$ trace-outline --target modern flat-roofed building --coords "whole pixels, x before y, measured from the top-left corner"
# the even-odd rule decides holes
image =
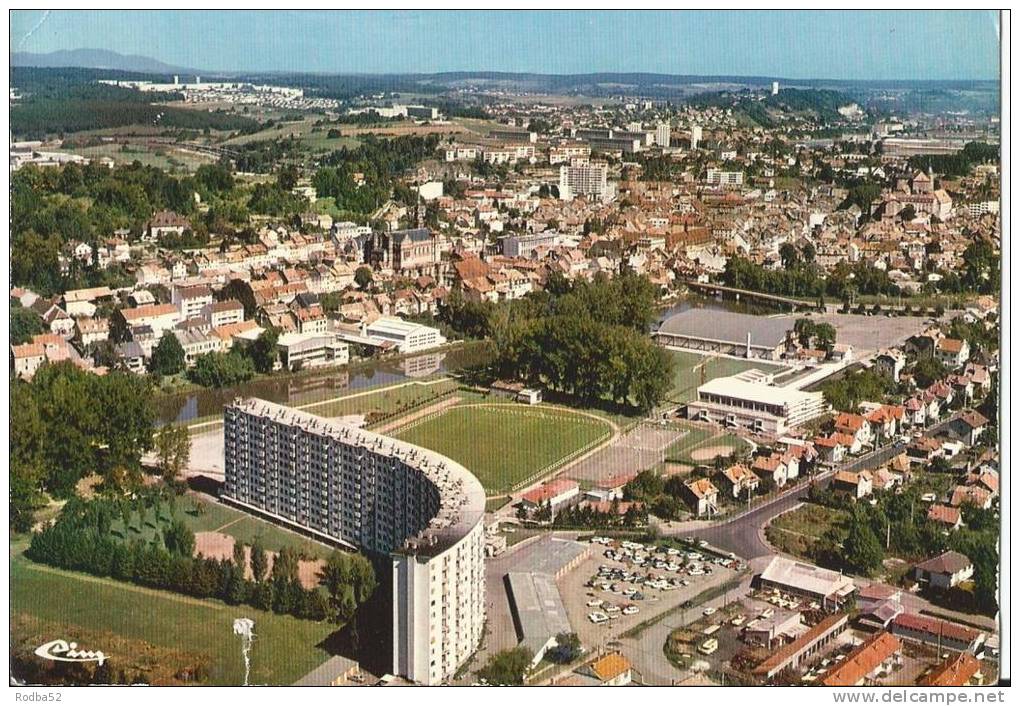
[[[583,159],[575,159],[568,165],[560,166],[559,191],[560,199],[568,201],[580,196],[595,200],[606,201],[611,200],[614,190],[611,185],[607,182],[608,168],[604,162],[593,162]]]
[[[810,393],[790,388],[778,387],[759,381],[748,379],[747,372],[730,377],[715,378],[698,387],[696,399],[687,404],[687,418],[713,422],[730,427],[740,427],[759,432],[779,435],[825,413],[828,407],[821,392]]]
[[[291,371],[331,365],[342,365],[349,362],[349,345],[339,341],[334,334],[298,333],[291,332],[281,335],[277,342],[281,364]]]
[[[427,350],[446,343],[446,339],[440,333],[438,329],[415,323],[406,321],[396,317],[381,317],[366,327],[366,336],[394,343],[399,352],[404,353]]]
[[[486,493],[470,471],[450,459],[417,446],[263,400],[239,398],[226,408],[224,422],[224,466],[226,480],[223,495],[225,501],[327,541],[389,556],[392,569],[392,672],[428,686],[448,680],[475,650],[482,635],[485,616],[483,519]]]

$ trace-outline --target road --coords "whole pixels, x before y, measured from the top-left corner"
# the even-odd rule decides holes
[[[835,469],[825,471],[801,482],[776,497],[761,504],[744,513],[721,523],[699,528],[685,529],[664,528],[663,534],[672,535],[694,536],[726,551],[732,552],[747,559],[773,554],[772,548],[764,541],[763,531],[770,521],[779,515],[793,509],[803,501],[803,496],[812,481],[825,488],[837,470],[854,471],[876,468],[886,463],[906,449],[907,444],[898,440],[862,456],[848,460]],[[958,415],[958,413],[924,430],[924,436],[936,436],[947,428]]]

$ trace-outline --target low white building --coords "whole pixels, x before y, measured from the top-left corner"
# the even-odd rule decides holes
[[[747,372],[736,376],[717,378],[698,387],[696,399],[687,404],[687,418],[713,422],[729,427],[744,427],[756,432],[783,434],[790,429],[826,413],[828,407],[822,394],[805,392],[791,388],[778,387],[761,382],[747,379]]]
[[[287,333],[280,336],[277,343],[281,364],[292,371],[302,369],[332,365],[342,365],[349,362],[349,346],[337,340],[336,336],[329,334]]]
[[[381,317],[365,327],[365,336],[394,343],[399,353],[406,353],[427,350],[445,344],[446,340],[438,329],[415,323],[406,321],[396,317]]]

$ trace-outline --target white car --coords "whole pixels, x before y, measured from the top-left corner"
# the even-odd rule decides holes
[[[592,623],[597,624],[608,622],[609,618],[606,614],[602,612],[597,611],[589,614],[588,618]]]
[[[633,615],[639,613],[639,608],[633,605],[629,605],[622,610],[623,615]]]
[[[714,607],[708,607],[703,610],[703,615],[707,617],[712,615],[716,613],[717,609]]]
[[[610,605],[603,610],[610,615],[621,611],[620,607],[616,605]]]
[[[596,608],[602,606],[603,601],[599,599],[595,599],[590,601],[586,604],[588,608],[589,607]]]

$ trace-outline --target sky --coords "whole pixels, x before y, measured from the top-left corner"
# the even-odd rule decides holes
[[[468,11],[11,11],[10,33],[11,49],[41,53],[64,49],[95,48],[150,57],[169,64],[211,71],[290,71],[332,73],[426,73],[448,71],[500,71],[550,73],[626,72],[880,80],[903,79],[918,80],[997,79],[999,74],[998,13],[991,11]]]

